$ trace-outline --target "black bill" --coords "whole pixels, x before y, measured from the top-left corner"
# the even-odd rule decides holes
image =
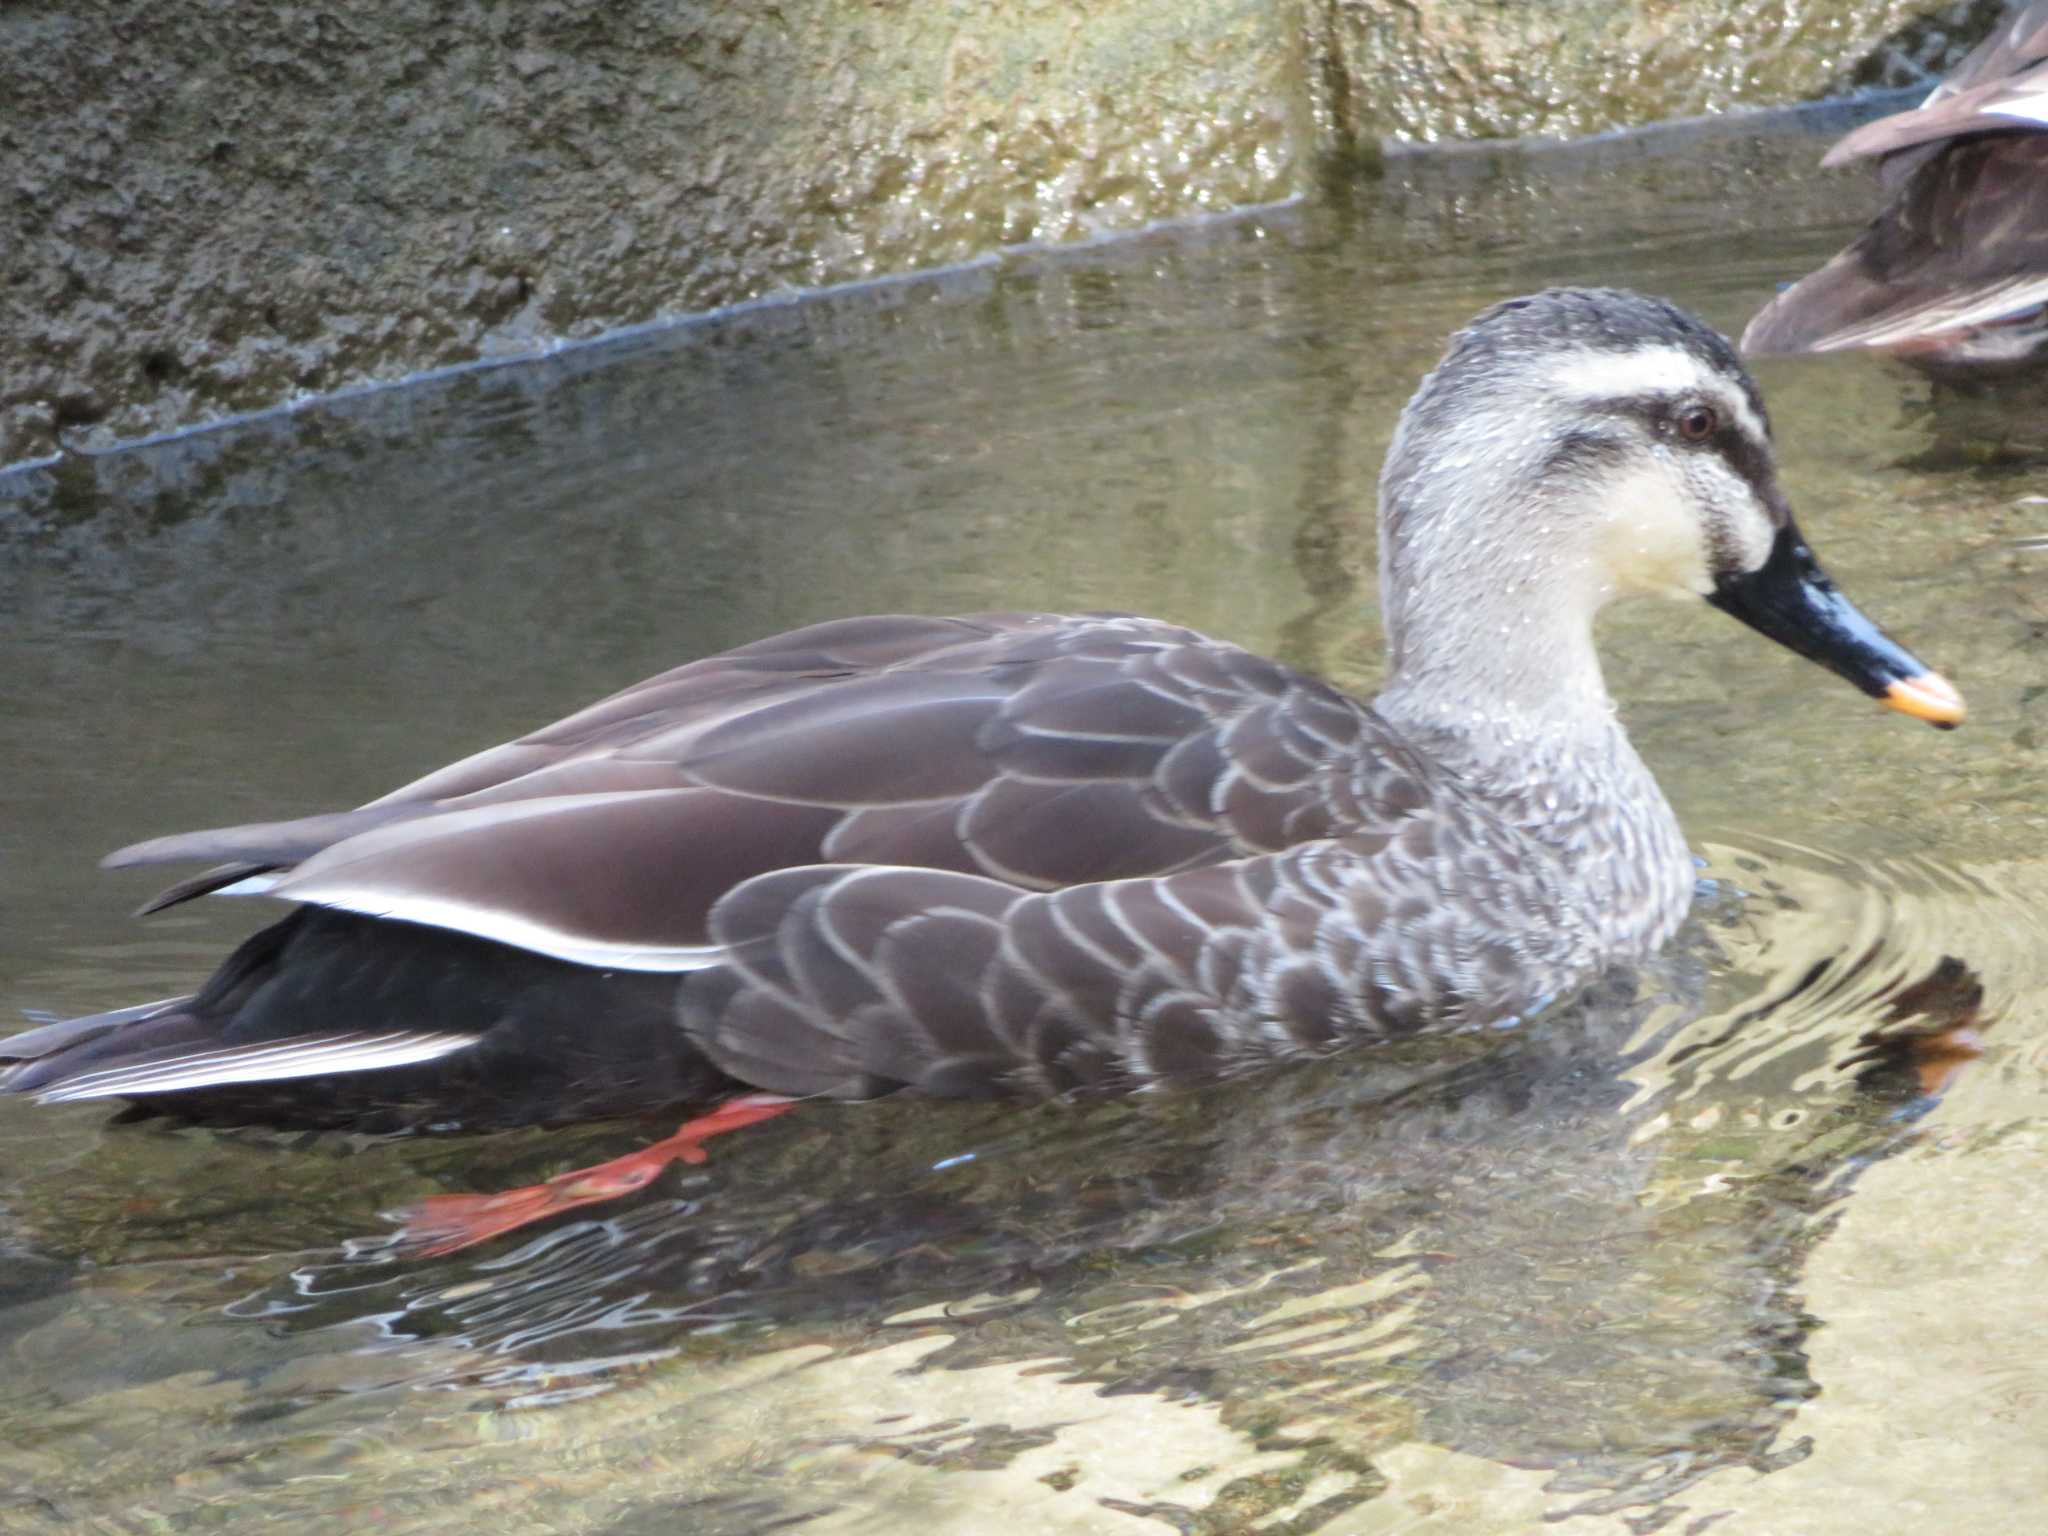
[[[1947,730],[1962,722],[1966,704],[1955,687],[1892,640],[1837,590],[1789,520],[1780,530],[1766,563],[1753,572],[1719,578],[1709,601],[1789,649],[1828,668],[1891,707]]]

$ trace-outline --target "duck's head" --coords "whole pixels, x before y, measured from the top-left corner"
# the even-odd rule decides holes
[[[1662,301],[1619,290],[1556,289],[1495,305],[1458,334],[1404,411],[1381,478],[1381,586],[1397,689],[1472,694],[1488,687],[1542,697],[1542,667],[1567,691],[1583,672],[1600,688],[1590,640],[1592,616],[1613,597],[1642,592],[1705,600],[1903,712],[1947,728],[1964,718],[1960,694],[1854,608],[1825,575],[1801,536],[1779,484],[1762,396],[1727,339],[1691,315]]]

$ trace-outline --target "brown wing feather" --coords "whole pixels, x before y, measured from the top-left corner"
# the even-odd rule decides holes
[[[714,903],[738,881],[791,864],[815,862],[820,844],[838,817],[831,808],[749,799],[701,788],[545,798],[460,810],[409,820],[334,845],[285,875],[272,890],[280,897],[449,927],[571,959],[645,969],[681,968],[706,962],[686,955],[656,964],[654,953],[703,948],[708,942],[708,915]]]
[[[478,754],[352,813],[158,840],[114,855],[122,863],[200,856],[287,869],[274,894],[462,929],[591,963],[679,968],[712,939],[707,917],[723,893],[773,869],[846,860],[975,874],[1028,890],[1156,875],[1372,824],[1383,807],[1398,821],[1419,798],[1414,765],[1368,712],[1314,680],[1183,628],[1119,616],[997,615],[953,620],[882,617],[818,625],[680,667],[510,744]],[[1356,759],[1381,747],[1400,767],[1361,791]]]

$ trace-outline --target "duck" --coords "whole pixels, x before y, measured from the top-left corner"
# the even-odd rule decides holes
[[[1751,355],[1814,353],[1856,348],[1880,349],[1941,378],[1981,378],[2028,369],[2048,356],[2048,0],[2035,0],[2016,9],[1916,107],[1866,124],[1836,143],[1821,162],[1826,168],[1877,156],[1880,181],[1893,199],[1852,245],[1772,299],[1745,327],[1740,346]]]
[[[1389,676],[1369,703],[1282,663],[1164,620],[1107,612],[831,619],[679,666],[347,811],[159,837],[109,854],[109,866],[208,862],[143,908],[250,895],[289,905],[189,995],[44,1025],[0,1042],[0,1091],[54,1104],[110,1100],[193,1123],[396,1133],[496,1129],[668,1111],[692,1117],[649,1147],[515,1191],[439,1195],[403,1214],[416,1251],[440,1254],[641,1187],[675,1160],[702,1161],[705,1140],[809,1102],[899,1095],[1057,1101],[1185,1088],[1377,1042],[1516,1026],[1605,969],[1651,955],[1681,927],[1697,881],[1681,824],[1621,725],[1593,643],[1596,613],[1638,593],[1707,602],[1907,715],[1946,729],[1965,718],[1961,695],[1854,607],[1820,568],[1779,485],[1763,397],[1726,338],[1675,304],[1622,290],[1562,287],[1497,303],[1456,333],[1401,415],[1378,485],[1379,577]]]

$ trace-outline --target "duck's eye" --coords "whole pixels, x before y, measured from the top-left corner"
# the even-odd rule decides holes
[[[1720,425],[1718,413],[1709,405],[1697,403],[1680,408],[1675,418],[1676,430],[1681,438],[1690,443],[1702,443],[1715,435]]]

